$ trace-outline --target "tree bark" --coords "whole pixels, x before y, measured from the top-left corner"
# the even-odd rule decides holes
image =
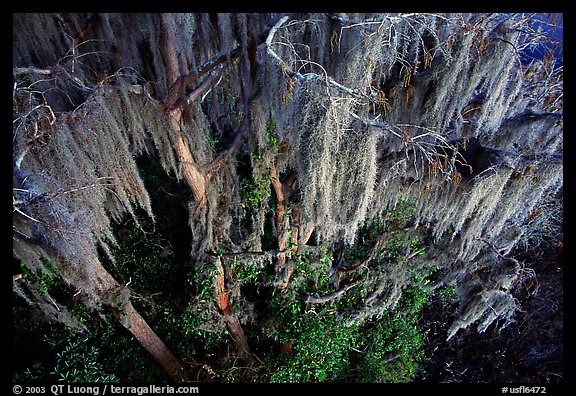
[[[216,296],[216,303],[220,311],[223,315],[228,330],[238,349],[239,354],[249,361],[253,361],[248,342],[242,327],[238,319],[234,314],[229,302],[228,295],[225,288],[225,277],[224,270],[220,258],[216,258],[217,274],[215,278]]]
[[[292,247],[289,249],[293,254],[297,252],[298,248],[298,240],[300,221],[300,212],[297,208],[293,208],[293,224],[286,226],[285,219],[285,201],[286,199],[285,188],[280,179],[274,162],[273,161],[270,172],[272,186],[276,196],[275,230],[278,237],[278,249],[285,252],[289,240]],[[293,265],[288,264],[286,253],[282,253],[278,255],[275,266],[276,278],[276,287],[280,290],[286,289],[289,283],[291,275],[293,271]],[[293,230],[291,234],[287,233],[289,229]]]
[[[117,282],[98,260],[93,260],[90,266],[95,276],[94,281],[97,283],[99,291],[96,292],[98,299],[113,310],[117,312],[119,321],[139,342],[154,358],[162,367],[171,379],[178,382],[185,380],[185,371],[181,362],[174,356],[170,350],[146,322],[140,314],[133,306],[129,300],[130,296],[129,288]]]
[[[121,314],[120,322],[139,342],[154,358],[163,368],[172,381],[181,382],[186,380],[185,371],[180,361],[174,356],[170,350],[150,327],[129,301],[125,306],[124,310]]]
[[[178,132],[178,138],[175,149],[178,160],[182,167],[182,173],[185,180],[192,192],[195,203],[199,206],[205,206],[207,202],[205,183],[205,177],[199,170],[197,165],[183,136],[181,127],[182,113],[182,107],[177,107],[169,110],[170,123],[175,131]],[[162,14],[161,19],[162,25],[160,47],[168,75],[168,82],[170,86],[174,86],[180,77],[180,70],[177,55],[172,38],[169,32],[169,20],[170,16],[166,14]],[[167,109],[172,106],[173,97],[179,97],[179,94],[173,94],[169,91],[168,96],[165,100],[165,105]],[[175,89],[182,92],[184,87],[177,86]]]
[[[170,121],[174,130],[178,132],[178,139],[175,149],[180,164],[181,164],[183,177],[190,188],[195,202],[198,207],[207,207],[208,203],[206,192],[206,178],[196,163],[188,146],[184,139],[181,126],[183,107],[188,105],[210,86],[211,77],[205,81],[182,101],[178,99],[185,88],[184,83],[189,75],[188,70],[180,70],[173,40],[169,33],[170,16],[162,13],[161,20],[162,24],[161,49],[168,73],[169,91],[164,104],[169,111]],[[215,276],[216,292],[216,304],[224,316],[228,330],[239,349],[239,354],[251,360],[247,339],[239,321],[232,311],[225,288],[224,279],[224,270],[218,257],[216,261],[218,270]],[[242,130],[248,120],[246,116],[232,149],[239,146]]]
[[[194,201],[197,206],[206,206],[208,202],[206,195],[206,181],[204,176],[199,170],[194,160],[189,148],[182,135],[180,123],[182,116],[182,109],[175,109],[170,112],[170,118],[173,128],[179,133],[177,142],[174,148],[179,162],[181,165],[181,169],[183,177],[192,192]]]

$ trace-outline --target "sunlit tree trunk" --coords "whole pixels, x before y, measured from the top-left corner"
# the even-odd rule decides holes
[[[183,176],[193,195],[195,204],[199,207],[205,207],[209,210],[206,194],[206,177],[199,169],[188,146],[183,137],[181,126],[183,106],[195,100],[199,96],[194,93],[185,100],[178,100],[173,92],[169,92],[168,98],[172,98],[164,104],[169,111],[171,124],[174,130],[178,132],[178,139],[175,149],[182,171]],[[228,330],[238,349],[241,356],[250,359],[250,351],[247,338],[238,319],[234,314],[229,302],[224,281],[224,272],[221,262],[217,260],[218,270],[215,277],[216,292],[217,296],[216,300],[218,308],[224,316]],[[179,66],[173,39],[168,32],[170,15],[162,14],[162,37],[161,48],[168,75],[169,88],[179,90],[183,88],[178,86],[177,82],[185,80],[182,75],[189,74],[184,63],[184,71]],[[198,93],[207,88],[206,84],[202,83],[194,92]],[[239,141],[235,141],[233,147],[238,145]],[[239,131],[237,138],[242,137]],[[175,105],[177,107],[169,109]]]

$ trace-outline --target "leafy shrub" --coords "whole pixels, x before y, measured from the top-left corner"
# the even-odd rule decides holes
[[[14,382],[29,382],[39,380],[48,381],[83,382],[87,383],[102,382],[120,382],[119,377],[107,369],[108,365],[101,359],[101,351],[97,344],[98,338],[93,335],[75,334],[70,329],[52,325],[44,335],[44,343],[48,348],[48,353],[45,360],[37,361],[21,372],[14,374]]]
[[[410,382],[416,377],[420,363],[425,360],[424,349],[424,341],[423,336],[417,325],[422,310],[428,303],[429,291],[416,287],[405,290],[398,307],[395,311],[388,311],[379,319],[367,324],[364,334],[363,343],[360,347],[363,351],[358,368],[358,380],[362,382],[389,383]]]

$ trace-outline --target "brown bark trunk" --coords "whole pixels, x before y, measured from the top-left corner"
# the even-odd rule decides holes
[[[129,330],[140,343],[155,359],[162,367],[170,378],[175,381],[184,381],[186,378],[182,363],[176,358],[164,343],[149,326],[139,313],[138,313],[129,300],[130,296],[128,288],[118,283],[106,269],[102,265],[98,260],[94,260],[90,265],[91,269],[96,277],[90,280],[98,285],[96,293],[101,301],[106,305],[117,311],[119,315],[118,320],[125,328]]]
[[[225,288],[225,278],[224,269],[220,260],[220,258],[216,258],[217,272],[215,280],[216,285],[216,303],[219,309],[224,316],[227,328],[238,349],[239,354],[250,361],[253,360],[247,339],[238,318],[234,314],[229,302],[229,298]]]
[[[169,89],[164,105],[169,112],[171,124],[174,130],[178,132],[178,138],[175,147],[176,154],[181,167],[183,177],[190,188],[196,205],[200,207],[205,207],[209,204],[206,195],[206,178],[197,165],[183,136],[181,125],[183,107],[189,104],[200,96],[213,82],[213,78],[209,78],[202,83],[189,95],[185,98],[181,98],[185,87],[186,76],[189,75],[186,65],[181,71],[178,61],[172,37],[169,32],[170,18],[169,14],[162,14],[161,19],[162,24],[161,41],[161,49],[168,75]],[[224,271],[219,258],[217,259],[218,271],[215,277],[216,289],[216,304],[224,316],[228,330],[237,345],[241,355],[251,360],[248,343],[240,323],[234,314],[230,306],[224,283]],[[239,146],[242,128],[232,148]],[[245,126],[248,118],[246,116],[242,126]]]
[[[293,255],[298,251],[298,239],[300,224],[300,211],[296,208],[293,209],[292,218],[292,224],[286,227],[285,220],[285,203],[286,197],[284,184],[280,181],[274,161],[270,171],[272,186],[276,196],[276,217],[275,222],[276,232],[278,236],[278,244],[280,252],[285,250],[289,240],[292,246],[291,251]],[[276,286],[279,290],[283,290],[288,286],[294,267],[287,262],[286,253],[280,253],[277,258],[275,268],[277,278],[276,282]],[[290,228],[292,231],[291,235],[287,232]],[[294,184],[294,180],[290,180],[290,184]]]
[[[140,343],[154,358],[163,368],[172,381],[181,382],[186,380],[185,371],[181,363],[172,353],[169,349],[150,327],[129,301],[125,306],[124,310],[121,314],[120,322]]]
[[[182,176],[190,188],[195,202],[199,206],[207,206],[206,187],[205,185],[206,181],[204,176],[199,170],[194,160],[191,152],[181,133],[180,121],[182,116],[182,109],[176,109],[170,112],[170,119],[173,127],[179,134],[175,149],[178,160],[181,165]]]
[[[169,110],[169,115],[171,124],[174,130],[178,132],[178,138],[175,148],[177,157],[182,167],[182,175],[192,191],[195,203],[200,206],[207,205],[207,198],[205,194],[205,177],[199,170],[187,144],[182,135],[181,122],[183,109],[180,106]],[[160,48],[166,67],[169,85],[173,87],[170,91],[165,101],[167,108],[172,107],[172,103],[179,97],[183,87],[174,87],[181,74],[178,60],[172,37],[169,32],[170,16],[166,14],[161,14],[161,20],[162,24]]]
[[[283,230],[285,206],[285,197],[282,184],[279,179],[276,167],[273,161],[270,170],[271,180],[272,186],[276,195],[276,214],[275,225],[277,234],[280,238],[281,233]],[[284,250],[285,246],[285,241],[280,241],[279,239],[279,244],[284,244],[284,246],[279,246],[279,250]]]

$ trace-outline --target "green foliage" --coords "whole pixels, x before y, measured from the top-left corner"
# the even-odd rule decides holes
[[[267,122],[266,125],[265,137],[267,142],[272,148],[276,148],[278,146],[278,142],[276,136],[276,121],[274,118],[270,117]]]
[[[38,361],[33,364],[25,369],[21,372],[14,373],[13,383],[26,383],[40,380],[44,379],[46,371],[45,365],[43,361]]]
[[[63,349],[56,354],[56,364],[51,374],[60,381],[71,382],[119,382],[118,376],[106,372],[102,363],[98,360],[100,351],[94,346],[88,346],[89,337],[85,336],[74,339],[69,339]]]
[[[293,274],[293,278],[296,280],[301,277],[306,292],[314,294],[325,294],[331,292],[331,288],[327,270],[331,267],[333,259],[332,254],[324,246],[320,246],[320,257],[318,258],[308,256],[304,254],[298,254],[295,259],[295,266]]]
[[[239,283],[244,286],[252,284],[259,284],[262,280],[265,273],[264,267],[253,262],[247,261],[235,260],[231,266],[235,272]]]
[[[250,157],[252,162],[252,164],[256,164],[260,161],[262,160],[262,154],[257,151],[254,151],[250,153]]]
[[[224,325],[214,314],[206,303],[199,303],[191,306],[181,314],[170,310],[165,310],[165,317],[164,326],[168,327],[171,331],[179,332],[182,336],[183,340],[181,341],[182,345],[199,345],[203,350],[207,351],[227,341],[227,331]]]
[[[207,267],[204,271],[196,271],[192,278],[192,283],[195,289],[194,294],[195,297],[186,310],[180,314],[169,307],[165,307],[165,321],[171,321],[170,328],[180,332],[188,342],[201,341],[204,348],[208,349],[225,340],[225,332],[223,324],[215,316],[213,310],[213,306],[216,296],[214,282],[214,278],[215,264]]]
[[[436,289],[433,294],[441,301],[447,303],[452,303],[457,301],[457,295],[456,290],[454,286],[446,286],[448,287],[444,287]]]
[[[399,259],[403,254],[406,247],[406,243],[404,239],[400,236],[391,236],[387,241],[385,246],[378,252],[377,252],[376,256],[380,258],[393,259]]]
[[[413,275],[412,287],[405,290],[395,311],[385,313],[381,318],[369,320],[361,325],[354,322],[349,328],[342,319],[354,300],[361,305],[368,292],[360,285],[346,298],[324,304],[307,305],[298,298],[300,292],[292,289],[283,293],[274,292],[269,306],[280,325],[267,335],[278,343],[291,346],[291,354],[271,357],[268,362],[269,382],[328,382],[349,381],[372,382],[410,382],[415,378],[419,365],[425,357],[423,337],[417,326],[422,310],[429,302],[430,292],[419,286],[427,282],[423,275]],[[320,253],[325,252],[319,259],[311,255],[298,255],[292,281],[298,285],[307,293],[322,295],[332,291],[326,272],[333,256],[321,247]],[[422,243],[417,237],[407,241],[408,246]]]
[[[323,305],[306,308],[305,304],[297,298],[295,292],[281,293],[275,292],[269,303],[275,317],[280,323],[279,327],[268,335],[278,343],[291,346],[290,354],[272,355],[267,362],[270,382],[318,382],[334,380],[347,369],[349,361],[349,351],[357,336],[357,326],[347,327],[336,319],[336,310]]]
[[[349,327],[345,326],[346,312],[362,306],[370,291],[370,286],[360,283],[343,298],[323,304],[307,305],[298,299],[299,293],[325,295],[334,291],[327,273],[333,262],[332,254],[325,246],[320,246],[316,255],[309,253],[296,255],[292,285],[298,285],[297,290],[274,294],[269,305],[280,325],[269,335],[278,343],[291,346],[291,356],[284,355],[271,359],[270,382],[311,382],[334,381],[387,382],[409,382],[414,380],[420,364],[425,358],[423,336],[418,327],[418,321],[425,306],[429,304],[431,292],[421,287],[427,283],[426,274],[413,273],[410,287],[405,289],[395,310],[360,324],[354,323]],[[343,258],[350,265],[364,259],[369,253],[380,236],[390,233],[384,245],[375,254],[375,260],[395,261],[412,254],[425,255],[422,238],[405,230],[414,220],[414,203],[406,199],[401,199],[394,209],[389,211],[384,222],[375,221],[361,227],[357,245],[347,249]]]
[[[20,261],[20,268],[22,272],[22,279],[34,285],[41,294],[53,294],[58,293],[62,290],[66,289],[65,283],[52,262],[42,257],[42,262],[46,271],[37,270],[33,271],[28,268],[23,261]]]
[[[108,366],[104,361],[98,343],[98,338],[93,334],[78,334],[71,331],[71,329],[58,326],[51,326],[50,331],[44,334],[44,345],[48,347],[48,353],[46,359],[34,363],[21,372],[14,374],[14,382],[29,382],[39,380],[47,381],[84,382],[88,383],[101,382],[120,382],[119,376],[109,371]]]
[[[354,345],[357,335],[357,326],[347,327],[336,321],[334,314],[319,315],[311,311],[300,316],[286,331],[289,334],[294,356],[281,356],[278,362],[278,366],[270,377],[269,382],[320,382],[334,380],[343,374],[349,366],[349,355],[350,347]]]
[[[387,211],[386,218],[386,224],[385,229],[389,231],[403,229],[407,227],[414,222],[415,210],[415,204],[414,200],[406,197],[400,197],[394,208]]]
[[[281,324],[280,329],[269,335],[280,344],[290,344],[292,351],[290,355],[283,354],[271,357],[268,362],[269,382],[337,382],[341,381],[368,382],[410,382],[414,380],[421,363],[425,360],[423,336],[417,325],[423,308],[429,304],[430,291],[415,286],[405,291],[395,311],[386,312],[381,318],[370,320],[361,325],[355,324],[348,327],[339,319],[340,315],[336,309],[324,304],[308,307],[291,294],[275,294],[271,302],[271,306]]]
[[[241,204],[243,208],[257,209],[261,207],[271,196],[270,186],[271,176],[266,174],[262,179],[254,181],[249,179],[242,179],[240,183],[240,190]]]
[[[429,302],[430,292],[419,287],[413,287],[405,290],[395,311],[386,312],[382,317],[366,325],[364,341],[359,349],[363,350],[358,367],[359,381],[366,382],[386,383],[391,382],[411,382],[415,377],[421,364],[426,358],[424,352],[424,338],[418,327],[418,323],[422,310]]]
[[[103,366],[113,370],[115,375],[119,378],[121,382],[160,382],[165,381],[165,374],[161,368],[145,348],[137,342],[131,334],[116,321],[110,321],[103,326],[93,329],[93,336],[90,341],[99,351],[99,357]],[[150,321],[149,323],[160,337],[164,336],[161,328],[154,322]]]
[[[375,326],[369,333],[371,337],[365,337],[365,344],[358,368],[360,382],[391,383],[410,382],[414,379],[417,372],[419,362],[424,358],[423,349],[424,345],[422,335],[408,317],[402,315],[388,314],[376,322]]]

